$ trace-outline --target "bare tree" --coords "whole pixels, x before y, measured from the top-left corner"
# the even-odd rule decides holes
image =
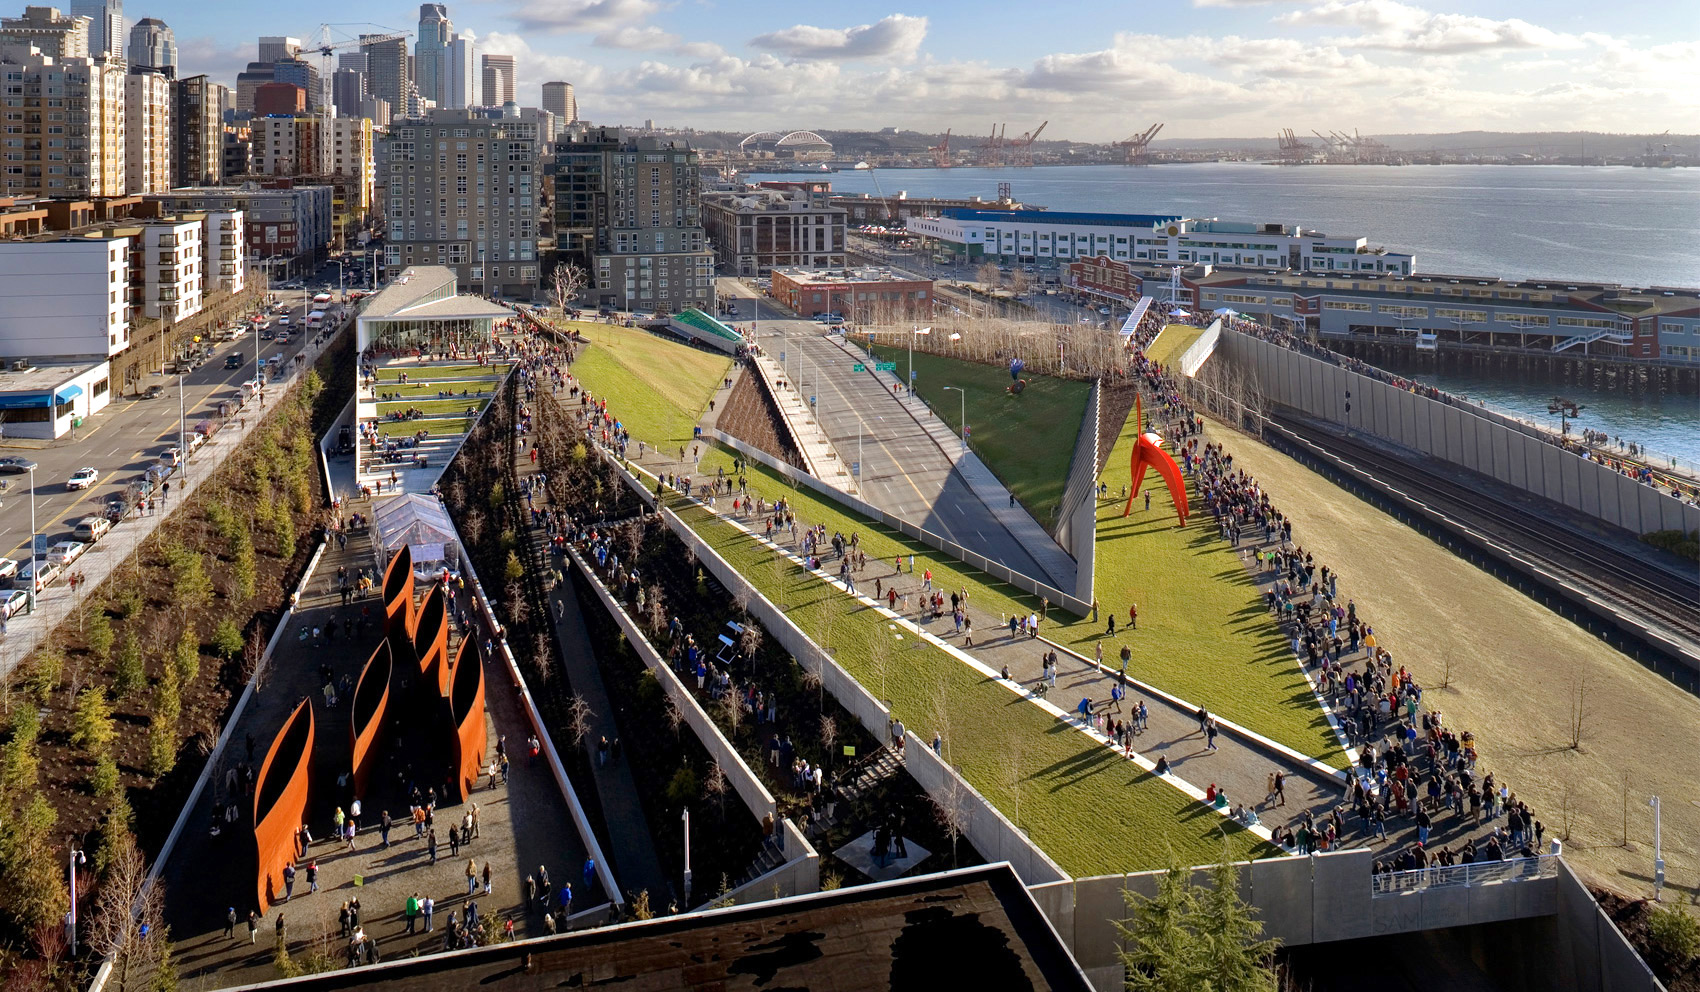
[[[591,719],[595,714],[583,696],[575,694],[569,701],[567,710],[568,722],[567,729],[575,749],[582,748],[591,731]]]
[[[580,266],[564,263],[556,266],[551,275],[548,287],[548,297],[555,308],[561,310],[564,317],[589,282],[587,274]]]
[[[727,740],[735,742],[742,724],[745,713],[745,704],[738,686],[736,682],[730,682],[720,700],[720,706],[722,719],[727,729]]]
[[[746,613],[746,620],[742,627],[739,639],[739,649],[745,657],[751,659],[752,663],[763,642],[763,630],[757,623],[748,619]]]
[[[540,681],[546,682],[551,677],[554,666],[554,660],[551,639],[548,633],[540,631],[533,636],[533,663],[540,676]]]
[[[720,818],[724,821],[725,813],[725,797],[730,788],[730,784],[721,764],[718,760],[713,760],[704,781],[705,796],[715,800]]]
[[[1579,674],[1572,677],[1571,684],[1571,705],[1569,722],[1570,738],[1570,749],[1583,751],[1583,741],[1592,711],[1586,700],[1588,680],[1585,676]]]
[[[267,653],[260,626],[256,624],[249,637],[243,651],[244,673],[253,681],[256,692],[263,691],[271,674],[272,661]]]
[[[817,706],[824,715],[824,679],[821,672],[805,669],[800,676],[800,681],[804,689],[817,692]]]
[[[820,736],[829,767],[832,763],[837,750],[836,744],[839,739],[839,733],[835,718],[830,715],[824,715],[820,717],[819,730]]]
[[[652,584],[649,588],[645,610],[645,619],[652,632],[657,635],[667,628],[668,618],[663,590],[658,584]]]
[[[935,815],[951,842],[953,867],[957,867],[958,841],[965,832],[969,821],[968,793],[959,776],[952,774],[947,776],[940,795],[934,799]]]
[[[112,959],[117,992],[126,992],[139,971],[155,958],[161,941],[147,936],[161,931],[164,900],[162,884],[147,885],[147,868],[133,837],[124,831],[115,840],[118,845],[112,856],[90,927],[91,944],[97,953]]]
[[[664,694],[663,709],[663,715],[669,727],[675,735],[676,743],[679,741],[682,725],[685,719],[683,711],[671,692]]]

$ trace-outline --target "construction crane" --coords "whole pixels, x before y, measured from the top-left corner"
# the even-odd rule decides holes
[[[933,146],[928,150],[932,155],[935,167],[940,168],[949,168],[953,165],[950,154],[949,141],[951,132],[949,128],[937,146]]]
[[[322,59],[320,69],[321,77],[327,80],[336,67],[330,61],[337,53],[363,50],[374,45],[410,38],[411,33],[368,22],[348,22],[339,24],[323,23],[313,35],[304,52],[317,55]],[[365,33],[353,38],[341,28],[377,28],[379,33]],[[343,35],[342,40],[337,40],[334,35]]]
[[[978,164],[982,166],[997,166],[1002,164],[1005,140],[998,124],[994,123],[989,137],[978,146]],[[1008,125],[1002,125],[1005,130]]]
[[[1282,161],[1288,164],[1297,164],[1307,160],[1313,147],[1296,136],[1295,132],[1289,127],[1279,132],[1277,138],[1281,153]]]
[[[1154,137],[1163,127],[1164,123],[1157,123],[1141,134],[1136,134],[1125,141],[1113,143],[1115,147],[1125,149],[1125,163],[1129,165],[1143,165],[1148,163],[1147,152],[1149,144]]]
[[[1009,165],[1016,167],[1032,167],[1033,161],[1032,146],[1048,124],[1048,119],[1032,132],[1023,135],[1007,144],[1011,152]]]

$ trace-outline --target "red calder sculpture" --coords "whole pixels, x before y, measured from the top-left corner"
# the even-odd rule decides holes
[[[394,669],[394,654],[387,639],[381,642],[363,669],[354,694],[350,725],[351,755],[354,795],[365,796],[373,768],[378,762],[387,724],[391,682]]]
[[[1124,509],[1123,517],[1129,515],[1135,498],[1138,494],[1148,468],[1155,469],[1167,485],[1181,526],[1185,527],[1189,513],[1188,499],[1182,474],[1172,457],[1161,448],[1161,438],[1153,432],[1143,432],[1139,436],[1130,460],[1131,484],[1129,497]],[[1142,407],[1136,398],[1136,423],[1143,424]]]
[[[261,915],[265,914],[283,887],[283,869],[300,855],[299,831],[305,820],[315,728],[310,700],[303,699],[276,735],[255,781],[253,817],[256,866],[256,901]]]

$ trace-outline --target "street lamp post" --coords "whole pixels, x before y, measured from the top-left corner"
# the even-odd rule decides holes
[[[909,368],[909,376],[907,387],[909,394],[913,394],[913,385],[915,381],[915,374],[913,366],[913,343],[915,336],[930,334],[933,329],[929,326],[923,328],[913,329],[909,344],[908,362]]]
[[[942,387],[945,390],[953,390],[959,392],[960,406],[960,430],[963,450],[965,454],[968,449],[968,425],[966,420],[965,403],[966,393],[964,388],[947,385]]]
[[[186,487],[188,478],[187,468],[189,457],[188,448],[186,443],[185,390],[185,377],[180,370],[179,377],[179,467],[182,474],[181,484]]]
[[[39,464],[32,461],[25,461],[23,465],[29,473],[30,483],[31,554],[31,579],[27,593],[27,610],[33,614],[36,597],[36,589],[40,583],[40,562],[36,539],[37,529],[35,494],[35,472]]]
[[[684,900],[687,908],[690,902],[692,879],[692,870],[690,866],[690,819],[688,807],[683,811],[684,863],[683,878]]]
[[[1660,901],[1661,891],[1665,881],[1665,863],[1662,857],[1661,816],[1660,800],[1659,796],[1654,796],[1648,801],[1654,812],[1655,824],[1654,901]]]
[[[70,891],[69,938],[71,958],[75,958],[77,951],[77,890],[76,867],[86,861],[83,852],[73,844],[68,854],[68,875]]]

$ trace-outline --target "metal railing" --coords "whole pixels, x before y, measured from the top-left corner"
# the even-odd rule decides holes
[[[1390,895],[1436,888],[1451,888],[1556,876],[1558,872],[1559,855],[1542,855],[1536,857],[1417,869],[1372,875],[1372,894],[1376,896]]]

